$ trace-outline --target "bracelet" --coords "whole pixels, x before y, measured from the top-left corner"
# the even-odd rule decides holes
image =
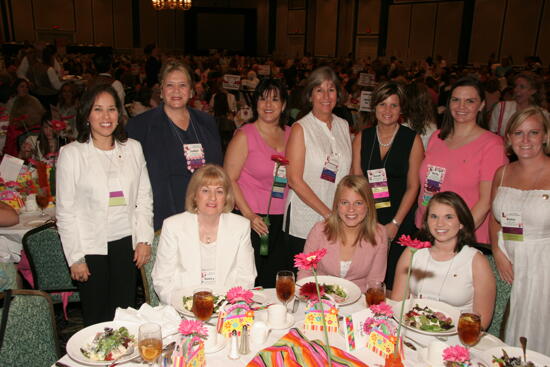
[[[394,217],[391,221],[391,223],[392,223],[398,227],[400,226],[400,224]]]

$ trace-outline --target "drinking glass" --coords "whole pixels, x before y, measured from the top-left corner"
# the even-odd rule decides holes
[[[196,318],[202,321],[206,321],[209,320],[213,313],[214,307],[214,297],[211,289],[205,288],[199,288],[194,291],[193,296],[193,300],[192,311]]]
[[[294,295],[295,291],[295,277],[293,271],[279,271],[276,276],[276,291],[278,299],[286,306],[290,300]]]
[[[366,300],[367,305],[369,306],[373,305],[377,305],[385,301],[385,291],[386,291],[384,282],[372,280],[367,280],[367,290],[365,294]]]
[[[458,333],[461,343],[468,347],[471,347],[477,344],[480,338],[481,334],[481,320],[480,315],[474,312],[461,312],[457,327]]]
[[[138,346],[141,358],[145,362],[152,366],[160,355],[162,351],[162,339],[161,328],[159,324],[153,323],[142,324],[139,328],[138,337]]]
[[[36,201],[41,211],[41,215],[39,216],[43,217],[47,215],[44,213],[44,209],[47,208],[50,200],[50,197],[48,188],[43,187],[38,189],[36,195]]]

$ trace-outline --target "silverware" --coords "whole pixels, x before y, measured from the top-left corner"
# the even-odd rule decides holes
[[[414,351],[416,351],[417,350],[415,346],[411,343],[406,341],[403,341],[403,344],[408,347]]]
[[[417,341],[417,340],[414,339],[409,336],[406,336],[404,337],[418,346],[422,348],[426,348],[427,346],[427,345]]]
[[[294,303],[293,305],[292,312],[293,314],[297,312],[299,304],[300,301],[299,301],[298,297],[295,297]]]
[[[527,338],[523,336],[522,335],[519,339],[522,347],[523,353],[524,362],[527,363],[526,353],[527,339]]]
[[[55,366],[60,367],[72,367],[64,363],[57,361],[55,364]]]
[[[176,343],[177,342],[173,341],[166,346],[163,351],[165,353],[163,358],[166,363],[167,361],[167,365],[171,365],[172,363],[172,355],[174,351]]]

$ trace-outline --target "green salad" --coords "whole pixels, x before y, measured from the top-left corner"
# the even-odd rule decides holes
[[[130,354],[132,352],[129,350],[134,348],[135,341],[135,337],[131,335],[126,327],[120,327],[119,329],[115,330],[111,328],[105,328],[103,332],[99,332],[89,344],[80,348],[83,355],[90,360],[99,361],[112,361],[117,359],[126,354]]]
[[[345,301],[347,297],[347,294],[345,290],[342,286],[338,285],[326,284],[322,284],[322,286],[327,294],[331,295],[337,303],[341,303]]]
[[[417,303],[410,311],[405,314],[405,323],[409,326],[425,331],[434,332],[441,332],[449,330],[454,327],[452,319],[441,312],[437,312],[427,307],[420,307]]]

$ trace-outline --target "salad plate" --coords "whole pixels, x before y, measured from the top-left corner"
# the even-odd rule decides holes
[[[550,366],[550,357],[534,351],[528,350],[526,352],[527,361],[533,364],[524,364],[522,348],[507,346],[502,346],[489,349],[484,352],[483,357],[485,364],[489,366],[512,367],[530,367],[532,366],[537,367]],[[507,363],[504,355],[504,351],[509,358]],[[493,362],[494,357],[501,360]]]
[[[128,331],[129,337],[133,338],[133,350],[129,355],[124,355],[115,361],[118,363],[123,363],[132,359],[136,358],[139,354],[137,343],[139,324],[125,321],[112,321],[110,322],[105,322],[89,326],[75,333],[69,340],[66,346],[67,353],[71,358],[77,362],[88,365],[103,366],[112,364],[114,360],[95,360],[88,357],[83,353],[82,349],[86,350],[94,345],[94,339],[98,333],[103,333],[107,327],[115,331],[124,326]],[[114,340],[110,342],[104,344],[117,348],[116,347],[121,344]]]
[[[321,275],[317,277],[319,284],[328,287],[328,292],[326,289],[326,293],[333,297],[339,306],[346,306],[355,303],[362,295],[360,288],[354,283],[346,279],[332,276]],[[300,287],[309,282],[315,282],[315,278],[312,276],[300,279],[295,283]],[[301,301],[305,301],[301,297],[297,296]],[[299,290],[297,289],[297,295],[299,295]]]
[[[457,327],[460,314],[460,310],[443,302],[427,299],[408,299],[405,303],[402,325],[407,328],[421,334],[436,336],[445,336],[457,334]],[[401,302],[391,301],[387,303],[393,308],[394,314],[394,318],[398,319],[401,308]]]
[[[192,310],[193,298],[193,291],[200,287],[187,287],[182,289],[175,291],[171,299],[171,305],[181,314],[185,316],[194,317]],[[211,317],[217,317],[220,309],[226,300],[225,296],[229,288],[219,287],[207,287],[211,289],[215,298],[214,303],[214,311]],[[256,305],[266,304],[267,298],[262,292],[253,290],[253,299]]]

